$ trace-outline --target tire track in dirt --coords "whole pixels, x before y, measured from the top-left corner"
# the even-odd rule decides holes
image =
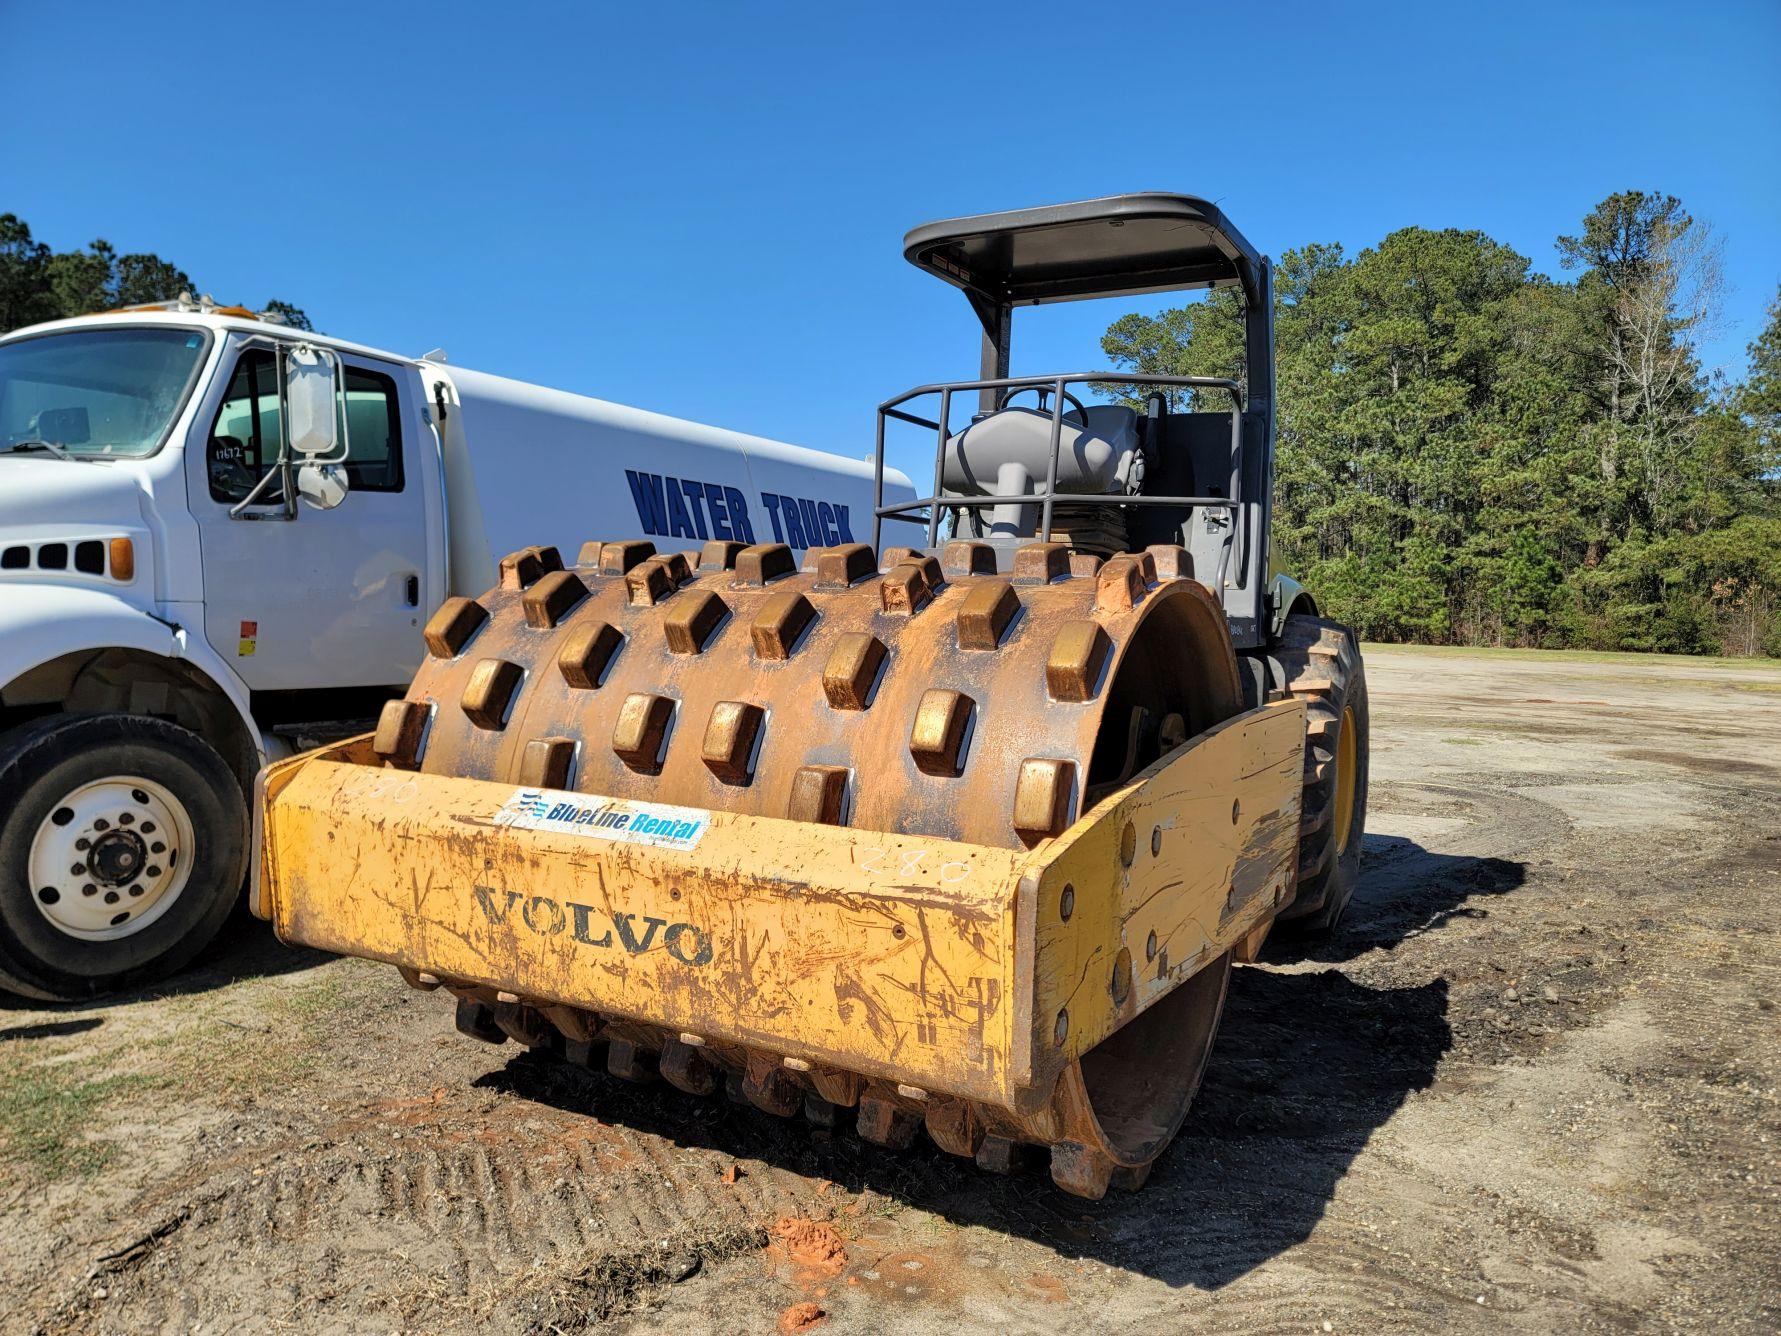
[[[733,1185],[719,1180],[729,1156],[574,1112],[514,1099],[479,1101],[473,1091],[457,1091],[428,1102],[424,1111],[376,1106],[334,1125],[319,1125],[302,1149],[274,1152],[262,1164],[246,1153],[196,1167],[178,1183],[145,1193],[143,1211],[174,1193],[191,1204],[189,1219],[143,1263],[112,1279],[109,1293],[129,1302],[143,1328],[189,1320],[172,1296],[200,1291],[210,1296],[289,1294],[293,1305],[350,1292],[376,1311],[430,1311],[439,1329],[527,1327],[526,1305],[603,1307],[611,1299],[583,1276],[594,1259],[672,1250],[696,1255],[751,1239],[762,1223],[799,1206],[766,1170],[744,1172]],[[566,1069],[547,1078],[574,1082],[580,1096],[684,1100],[684,1096],[617,1089],[619,1083]],[[205,1323],[249,1320],[253,1307],[220,1311],[205,1302]],[[84,1285],[57,1307],[63,1319],[77,1319],[87,1299]],[[627,1263],[612,1264],[623,1287]]]

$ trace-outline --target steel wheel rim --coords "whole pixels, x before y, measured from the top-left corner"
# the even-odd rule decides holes
[[[1337,743],[1334,830],[1335,854],[1339,856],[1347,851],[1352,832],[1357,782],[1357,751],[1355,715],[1351,706],[1345,706],[1342,712]]]
[[[33,837],[27,860],[30,899],[54,930],[81,941],[117,941],[143,931],[169,911],[189,882],[195,829],[185,806],[166,786],[140,776],[114,776],[77,786],[52,805]]]

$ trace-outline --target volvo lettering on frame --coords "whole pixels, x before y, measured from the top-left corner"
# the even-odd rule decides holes
[[[695,967],[711,963],[714,953],[711,935],[697,925],[617,910],[606,912],[585,904],[477,885],[473,889],[477,903],[490,925],[531,932],[542,937],[569,936],[574,942],[590,948],[619,950],[631,955],[639,955],[658,948],[682,964]]]

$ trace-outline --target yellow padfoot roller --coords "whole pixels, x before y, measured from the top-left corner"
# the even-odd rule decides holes
[[[554,547],[527,548],[503,560],[496,589],[442,606],[426,628],[427,662],[371,735],[272,766],[260,777],[255,907],[287,941],[394,963],[412,985],[451,992],[466,1034],[552,1048],[573,1061],[830,1124],[846,1109],[863,1138],[900,1148],[918,1134],[997,1171],[1042,1151],[1059,1186],[1085,1197],[1139,1184],[1180,1126],[1208,1061],[1233,961],[1250,960],[1274,922],[1294,907],[1332,924],[1352,888],[1365,805],[1365,687],[1350,636],[1266,579],[1265,508],[1246,498],[1246,448],[1271,448],[1271,406],[1259,406],[1232,381],[1170,380],[1231,395],[1230,414],[1064,408],[1072,376],[923,387],[943,403],[935,422],[887,406],[879,418],[922,423],[937,437],[936,495],[878,513],[918,517],[927,542],[914,547],[706,544],[699,553],[659,553],[649,541],[587,543],[570,565]],[[935,226],[911,234],[912,259],[945,274],[990,263],[964,243],[979,233],[1118,222],[1076,273],[1047,270],[1072,293],[1119,285],[1126,245],[1143,252],[1127,286],[1158,286],[1158,255],[1198,237],[1102,202]],[[984,409],[962,430],[949,420],[954,391],[985,394]],[[1034,385],[1057,395],[1044,410],[1008,408],[1006,392]],[[1023,293],[1018,246],[994,292]],[[920,249],[927,232],[964,248],[949,258]],[[1214,460],[1217,486],[1176,463]],[[1203,276],[1222,249],[1181,268]],[[969,537],[937,541],[943,518]]]

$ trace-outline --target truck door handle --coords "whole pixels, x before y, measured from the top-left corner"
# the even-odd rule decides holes
[[[420,582],[417,574],[410,573],[405,580],[405,596],[407,605],[411,607],[418,607],[420,599]]]

